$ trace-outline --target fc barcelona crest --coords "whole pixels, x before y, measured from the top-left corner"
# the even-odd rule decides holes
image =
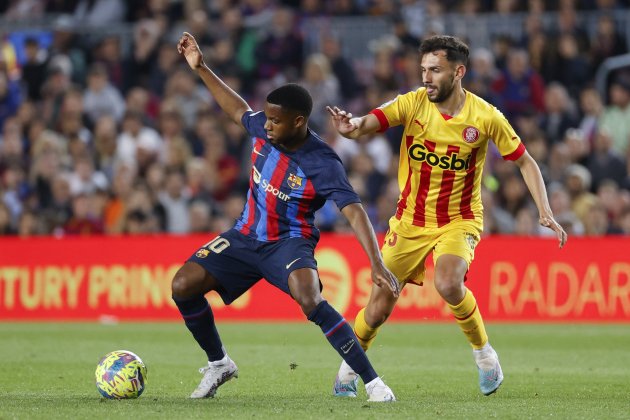
[[[301,187],[302,185],[302,177],[300,177],[296,175],[291,173],[288,178],[287,181],[288,185],[293,189],[297,189]]]

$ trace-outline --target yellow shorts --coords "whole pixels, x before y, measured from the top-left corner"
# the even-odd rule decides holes
[[[469,267],[474,257],[474,250],[480,239],[480,232],[477,227],[466,221],[456,221],[440,228],[418,228],[416,236],[404,236],[395,231],[390,220],[390,228],[386,235],[381,249],[385,266],[396,276],[401,284],[409,282],[422,285],[425,274],[425,262],[430,253],[433,252],[433,261],[437,261],[440,256],[445,254],[458,256],[464,259]],[[396,224],[400,223],[396,219]]]

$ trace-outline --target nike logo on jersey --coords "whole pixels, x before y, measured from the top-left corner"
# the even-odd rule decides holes
[[[351,350],[355,343],[355,341],[353,338],[352,340],[341,346],[341,351],[342,349],[343,354],[349,354],[347,353]]]
[[[288,269],[296,262],[302,258],[300,257],[292,261],[288,264],[286,265],[286,269]]]
[[[255,154],[263,157],[266,156],[258,151],[258,150],[254,148],[253,151]]]

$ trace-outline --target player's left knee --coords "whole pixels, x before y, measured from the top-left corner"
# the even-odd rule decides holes
[[[465,292],[465,289],[463,283],[463,279],[459,276],[448,276],[446,277],[436,277],[434,281],[436,289],[440,295],[450,303],[453,300],[457,300],[461,297],[462,299]]]
[[[321,295],[317,295],[303,294],[295,297],[296,302],[300,305],[303,313],[308,317],[317,306],[323,299]]]

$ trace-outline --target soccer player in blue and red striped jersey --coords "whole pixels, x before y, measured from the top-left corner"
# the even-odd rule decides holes
[[[212,311],[204,295],[214,289],[228,305],[263,278],[289,295],[297,302],[308,319],[320,327],[331,345],[364,381],[369,400],[379,402],[395,401],[394,394],[377,375],[347,322],[322,296],[314,251],[320,233],[314,225],[314,213],[329,199],[335,202],[349,222],[371,262],[373,282],[394,295],[398,295],[398,281],[384,265],[372,227],[357,195],[350,185],[340,160],[333,150],[307,127],[313,101],[306,89],[294,84],[283,85],[269,94],[263,111],[253,112],[245,101],[217,77],[205,64],[197,42],[190,34],[184,32],[177,47],[190,66],[201,78],[221,108],[237,123],[246,129],[252,138],[252,167],[246,204],[241,216],[232,229],[217,236],[197,250],[177,272],[172,283],[173,298],[189,330],[208,357],[208,365],[200,370],[204,377],[190,398],[214,397],[218,387],[238,374],[237,366],[228,356],[217,331]]]

